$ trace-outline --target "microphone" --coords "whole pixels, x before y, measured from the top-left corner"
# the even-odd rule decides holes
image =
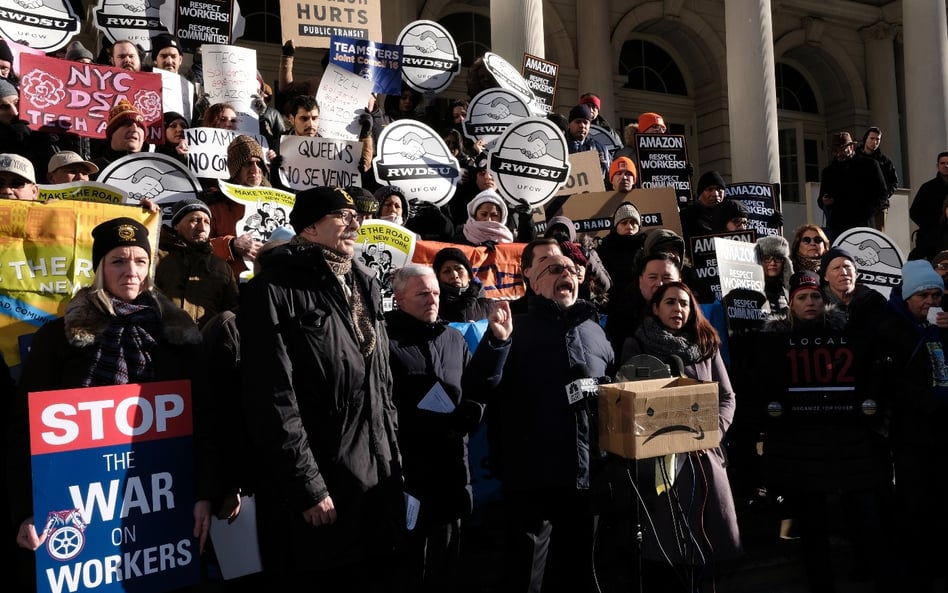
[[[570,369],[570,376],[574,378],[565,386],[568,404],[571,407],[582,402],[589,396],[590,392],[595,390],[596,386],[595,380],[590,377],[591,372],[587,366],[583,363],[574,365]]]
[[[570,370],[570,376],[574,378],[565,387],[569,407],[580,403],[598,396],[598,385],[612,382],[612,378],[607,376],[595,377],[591,377],[592,373],[587,365],[581,363],[572,366]]]

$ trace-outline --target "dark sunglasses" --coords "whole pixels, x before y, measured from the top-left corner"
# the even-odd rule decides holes
[[[544,269],[544,272],[548,272],[556,276],[561,275],[565,270],[571,275],[575,277],[579,277],[579,270],[575,267],[562,264],[551,264]]]
[[[825,242],[823,238],[818,236],[817,237],[801,236],[801,242],[807,244],[813,243],[818,244],[822,244]]]

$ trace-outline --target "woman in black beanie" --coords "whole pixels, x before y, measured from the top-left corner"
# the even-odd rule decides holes
[[[448,322],[470,322],[487,319],[493,300],[484,296],[483,287],[479,279],[474,276],[472,266],[467,256],[458,248],[448,247],[439,251],[434,258],[433,268],[438,279],[441,291],[439,317]]]

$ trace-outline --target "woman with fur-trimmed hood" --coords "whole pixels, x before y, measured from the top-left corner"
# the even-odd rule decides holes
[[[135,219],[122,217],[101,223],[93,229],[92,261],[95,272],[92,286],[80,289],[68,304],[64,316],[45,323],[34,335],[30,352],[24,361],[20,383],[12,406],[11,421],[12,426],[7,479],[12,514],[20,524],[16,539],[20,547],[36,551],[44,542],[43,523],[35,524],[33,513],[30,444],[29,393],[53,390],[120,385],[190,379],[194,408],[195,478],[194,533],[203,549],[209,530],[212,498],[222,504],[223,496],[216,492],[216,465],[205,445],[215,439],[206,439],[207,411],[205,404],[200,330],[190,316],[155,289],[149,274],[152,256],[148,229]],[[233,496],[222,516],[229,518],[236,517],[240,499]]]
[[[764,269],[765,277],[765,293],[770,308],[771,316],[778,315],[785,315],[788,311],[790,279],[795,271],[790,256],[790,245],[784,237],[777,235],[764,236],[757,239],[755,249],[758,261]]]

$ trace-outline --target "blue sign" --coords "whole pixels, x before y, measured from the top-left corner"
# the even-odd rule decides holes
[[[329,50],[330,62],[373,82],[373,92],[385,94],[400,95],[402,83],[402,46],[368,41],[333,35],[331,39]]]

